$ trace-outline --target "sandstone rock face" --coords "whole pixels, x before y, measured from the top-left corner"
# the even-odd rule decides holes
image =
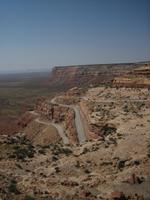
[[[134,87],[141,88],[150,88],[150,79],[149,79],[145,77],[141,77],[141,74],[140,77],[136,76],[128,75],[129,76],[119,77],[115,78],[113,82],[116,86],[127,87],[131,87],[136,88]]]
[[[113,84],[116,86],[127,87],[131,87],[135,88],[134,87],[142,88],[146,87],[144,88],[150,88],[150,64],[148,64],[145,66],[139,67],[133,70],[130,70],[129,72],[122,76],[117,77],[113,80]]]
[[[49,120],[53,120],[55,123],[59,123],[63,124],[70,142],[71,143],[73,144],[78,142],[76,129],[74,121],[75,117],[75,114],[73,110],[67,107],[60,106],[56,104],[56,105],[50,103],[50,101],[43,98],[42,98],[38,100],[36,106],[36,111],[45,117]]]
[[[134,87],[135,82],[136,83],[138,88],[139,87],[144,87],[150,84],[149,82],[150,72],[149,68],[150,64],[149,62],[145,62],[141,63],[137,63],[115,64],[104,64],[86,65],[66,66],[62,66],[54,67],[52,71],[50,76],[49,83],[51,87],[55,87],[61,90],[62,89],[67,89],[78,86],[79,87],[85,87],[85,88],[89,86],[103,84],[111,84],[113,83],[118,86]]]
[[[68,132],[68,137],[71,139],[69,140],[74,142],[72,143],[76,143],[78,142],[77,133],[75,126],[75,120],[74,122],[75,116],[75,114],[73,110],[69,109],[68,110],[68,111],[65,116],[65,121],[64,119],[65,123],[65,126]]]
[[[134,68],[138,65],[142,65],[138,63],[136,64],[130,63],[126,63],[128,64],[104,64],[86,65],[68,66],[64,66],[54,67],[52,71],[51,76],[49,81],[50,85],[54,87],[67,88],[67,89],[76,86],[82,86],[86,87],[90,85],[94,85],[99,84],[108,83],[108,84],[112,82],[114,78],[124,74],[124,73],[129,71],[129,69]]]

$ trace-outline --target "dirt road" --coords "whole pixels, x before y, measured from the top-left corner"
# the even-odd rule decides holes
[[[86,139],[85,129],[84,128],[84,124],[81,118],[80,109],[78,105],[69,105],[57,103],[56,99],[58,98],[56,97],[52,99],[51,102],[53,104],[58,104],[59,106],[66,107],[73,109],[75,113],[75,124],[78,136],[79,141],[80,143],[84,143]]]
[[[62,139],[64,144],[69,144],[69,141],[62,127],[61,128],[61,124],[60,126],[59,124],[48,121],[41,120],[40,118],[36,118],[35,120],[36,122],[44,125],[51,126],[51,125],[55,127],[57,129],[58,133]],[[39,114],[34,111],[30,111],[30,113],[34,115],[39,116]]]

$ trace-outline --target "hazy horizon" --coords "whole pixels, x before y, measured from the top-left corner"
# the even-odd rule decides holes
[[[54,66],[65,65],[96,64],[139,62],[150,61],[150,0],[115,0],[111,1],[107,0],[75,0],[63,0],[59,1],[51,0],[20,0],[0,0],[0,73],[4,73],[38,71],[43,71],[50,69]]]

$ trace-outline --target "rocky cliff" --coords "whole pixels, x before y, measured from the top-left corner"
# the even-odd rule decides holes
[[[148,64],[142,65],[141,66],[134,69],[129,70],[126,74],[114,78],[113,83],[115,86],[132,87],[136,87],[141,88],[145,87],[146,88],[150,88],[150,63],[146,63]]]
[[[135,68],[135,67],[140,64],[127,63],[129,64],[105,64],[87,65],[67,66],[63,66],[55,67],[53,68],[49,82],[51,86],[59,87],[64,88],[69,88],[75,86],[87,86],[92,84],[111,83],[114,78],[114,77],[119,76],[124,73],[128,71],[131,68]]]
[[[43,98],[39,99],[38,100],[36,106],[36,111],[41,115],[46,118],[46,119],[51,120],[56,123],[62,124],[63,128],[64,126],[64,130],[65,130],[70,143],[73,144],[74,144],[78,143],[77,132],[76,133],[75,120],[75,115],[74,110],[71,109],[71,108],[59,106],[60,105],[50,104],[52,103],[48,100]]]

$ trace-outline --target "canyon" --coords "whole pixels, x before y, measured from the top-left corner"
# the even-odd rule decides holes
[[[65,67],[55,67],[47,81],[45,83],[50,85],[49,88],[50,92],[52,87],[59,88],[58,92],[53,96],[42,96],[37,98],[34,106],[19,116],[16,121],[17,129],[16,133],[12,130],[12,134],[0,134],[0,198],[5,199],[23,200],[32,199],[73,200],[71,199],[92,200],[100,199],[119,200],[144,200],[150,197],[150,123],[150,95],[149,91],[150,69],[149,62],[140,63],[101,65],[73,66]]]

